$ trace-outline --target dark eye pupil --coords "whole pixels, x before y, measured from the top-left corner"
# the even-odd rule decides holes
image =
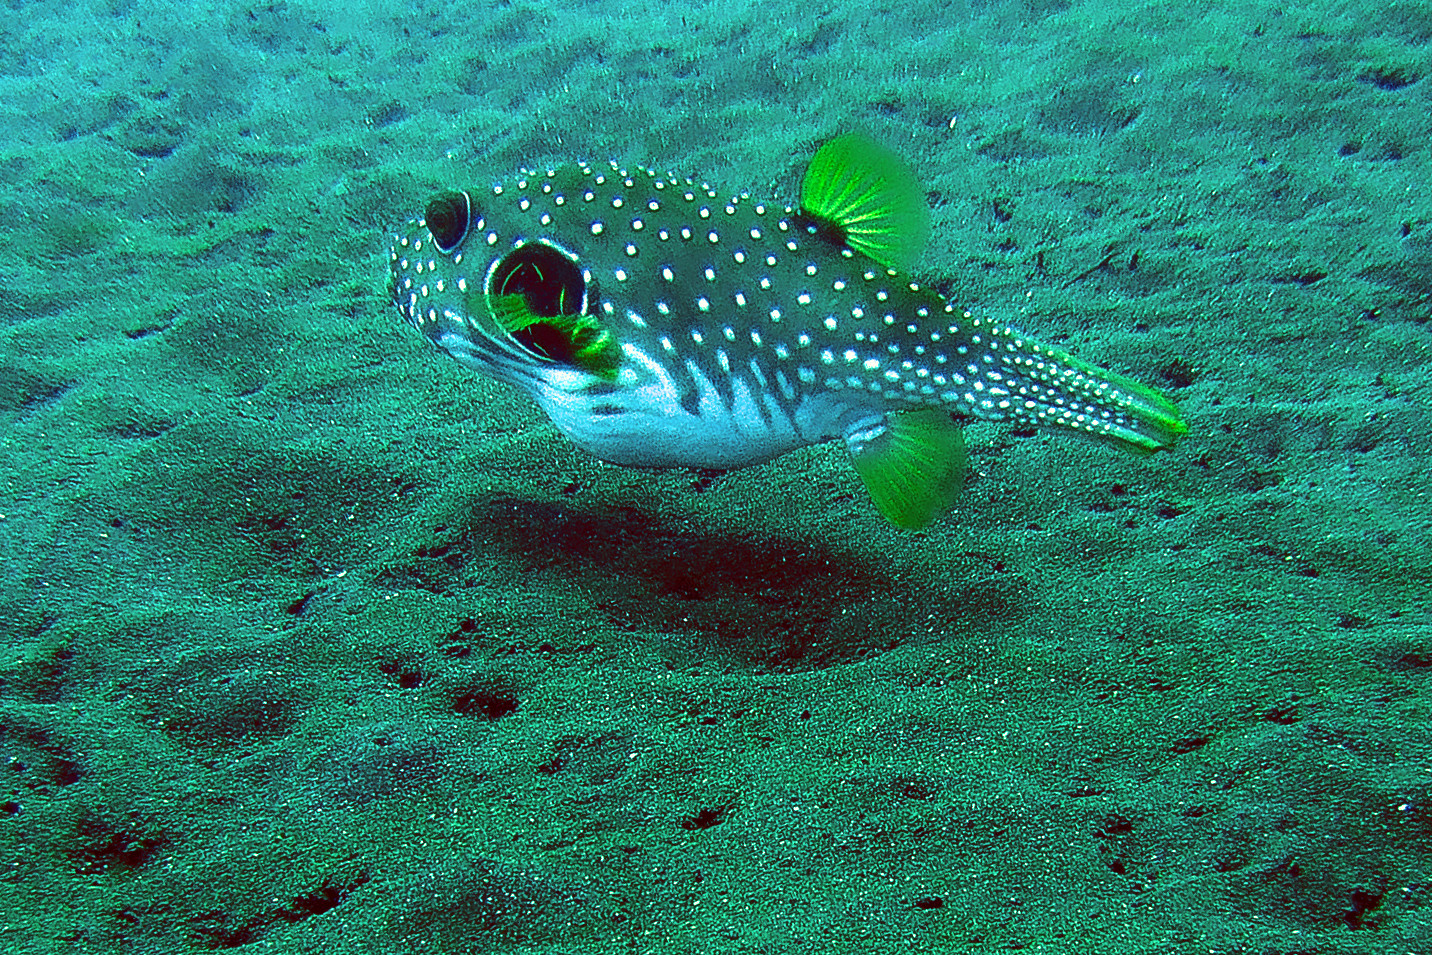
[[[471,206],[467,193],[459,191],[446,191],[433,196],[427,205],[425,215],[427,226],[440,251],[449,254],[460,246],[469,228],[471,217]]]

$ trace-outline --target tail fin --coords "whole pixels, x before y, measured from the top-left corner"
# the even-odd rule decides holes
[[[1068,433],[1142,457],[1172,447],[1189,431],[1178,408],[1162,394],[1131,379],[1080,360],[1042,343],[1035,349],[1038,359],[1020,383],[1027,397],[1025,406],[1010,417]]]

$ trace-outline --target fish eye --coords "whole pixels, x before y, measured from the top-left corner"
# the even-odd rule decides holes
[[[466,191],[449,190],[434,195],[428,202],[425,212],[426,224],[435,244],[444,255],[454,252],[461,244],[469,229],[471,221],[471,203]]]

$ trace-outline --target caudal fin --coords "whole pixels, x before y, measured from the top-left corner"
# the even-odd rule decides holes
[[[1065,433],[1141,456],[1172,448],[1189,430],[1178,408],[1159,392],[1127,377],[1080,360],[1056,348],[1023,337],[1020,349],[1025,353],[1005,368],[1004,382],[1017,398],[1009,401],[1002,418]]]

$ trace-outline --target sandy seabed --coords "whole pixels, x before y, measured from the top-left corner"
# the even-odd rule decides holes
[[[841,953],[1432,953],[1432,622],[1428,591],[1432,279],[1432,3],[1265,3],[1205,11],[1159,2],[850,3],[554,4],[190,4],[83,2],[13,4],[0,45],[0,220],[10,252],[0,260],[0,628],[0,947],[7,953]],[[436,355],[386,301],[387,238],[432,192],[574,157],[656,166],[788,202],[817,143],[862,128],[907,156],[930,191],[936,233],[918,271],[952,297],[1169,393],[1192,428],[1182,446],[1144,462],[991,424],[970,428],[973,480],[950,516],[915,536],[884,525],[838,447],[814,448],[728,476],[639,472],[599,464],[568,446],[525,397]]]

